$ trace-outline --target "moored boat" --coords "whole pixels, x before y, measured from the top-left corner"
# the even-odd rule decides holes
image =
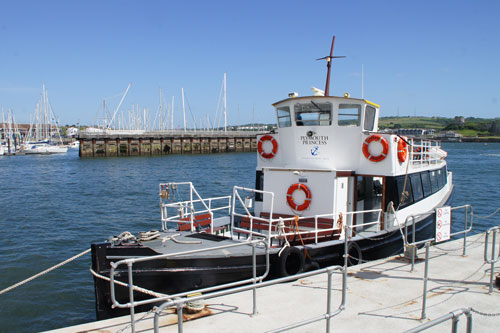
[[[132,268],[134,285],[164,294],[173,294],[246,279],[252,276],[252,251],[256,251],[257,273],[269,278],[285,276],[342,262],[346,241],[351,264],[401,253],[404,247],[402,236],[406,222],[410,219],[415,228],[408,228],[408,235],[427,240],[434,232],[433,216],[427,213],[450,202],[453,189],[451,172],[447,169],[446,156],[439,143],[378,132],[379,105],[364,99],[352,98],[347,94],[341,97],[329,96],[329,74],[334,42],[327,58],[328,70],[326,89],[323,93],[317,89],[315,95],[300,97],[295,93],[274,104],[277,122],[277,130],[258,136],[256,187],[252,189],[235,186],[230,195],[213,198],[203,198],[191,183],[162,183],[159,188],[161,215],[161,230],[134,236],[129,233],[110,238],[107,242],[92,244],[92,268],[96,293],[96,307],[98,320],[126,313],[124,309],[112,309],[112,296],[122,303],[128,303],[129,292],[126,287],[116,286],[113,293],[107,280],[111,274],[114,280],[128,282],[127,266],[111,264],[127,258],[145,258]],[[266,246],[252,247],[248,240],[262,239]],[[145,299],[152,296],[134,292],[135,300]],[[268,272],[265,257],[269,257],[270,267]],[[154,258],[160,255],[171,255],[167,258]]]

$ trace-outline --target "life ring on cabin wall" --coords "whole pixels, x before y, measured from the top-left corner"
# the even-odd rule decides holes
[[[297,183],[292,185],[288,188],[287,195],[287,202],[290,207],[294,210],[298,211],[302,211],[308,208],[311,202],[312,195],[310,190],[306,185]],[[293,193],[298,190],[303,191],[305,194],[305,199],[303,203],[299,205],[295,203],[294,199],[293,198]]]
[[[276,154],[278,149],[278,144],[276,140],[273,136],[269,135],[264,135],[259,139],[258,144],[258,152],[260,156],[264,158],[269,159],[273,158]],[[265,152],[263,148],[263,143],[269,140],[272,144],[272,148],[271,152]]]
[[[387,140],[381,136],[376,134],[370,136],[364,141],[362,149],[364,156],[369,160],[373,162],[379,162],[385,159],[389,151],[389,145]],[[378,155],[371,155],[369,151],[369,145],[373,142],[379,142],[382,146],[382,152]]]
[[[406,161],[408,153],[408,145],[406,141],[401,138],[400,138],[398,142],[398,158],[401,163],[403,163]]]

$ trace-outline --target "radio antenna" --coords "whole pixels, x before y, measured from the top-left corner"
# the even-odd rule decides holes
[[[333,36],[330,53],[330,55],[328,56],[317,59],[315,60],[326,60],[327,62],[327,74],[325,92],[325,96],[329,96],[330,80],[331,64],[331,60],[335,58],[345,58],[345,56],[333,56],[334,44],[335,40],[335,36]]]

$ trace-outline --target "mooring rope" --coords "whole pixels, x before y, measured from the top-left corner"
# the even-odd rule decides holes
[[[45,270],[39,273],[34,275],[29,278],[19,282],[11,286],[0,291],[0,295],[5,293],[22,285],[50,272],[51,271],[56,269],[84,255],[89,252],[90,252],[90,248],[86,250],[64,261]]]
[[[133,285],[132,286],[133,290],[158,298],[168,296],[167,294],[159,293],[143,288]],[[100,274],[96,272],[91,268],[89,269],[92,275],[96,277],[104,280],[108,282],[110,282],[110,278],[106,276]],[[129,284],[116,280],[114,280],[114,283],[127,288],[129,287]]]

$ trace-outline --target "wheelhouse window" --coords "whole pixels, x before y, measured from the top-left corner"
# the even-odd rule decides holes
[[[357,104],[339,104],[338,119],[338,126],[360,126],[361,105]]]
[[[376,110],[374,107],[370,106],[367,105],[365,109],[364,121],[363,130],[368,131],[374,131],[374,127],[375,121]]]
[[[326,126],[331,125],[331,121],[332,105],[329,103],[319,103],[312,101],[309,103],[298,103],[294,105],[295,118],[297,126]]]
[[[277,108],[278,124],[280,128],[289,127],[291,127],[291,123],[290,108],[289,106],[285,106]]]

